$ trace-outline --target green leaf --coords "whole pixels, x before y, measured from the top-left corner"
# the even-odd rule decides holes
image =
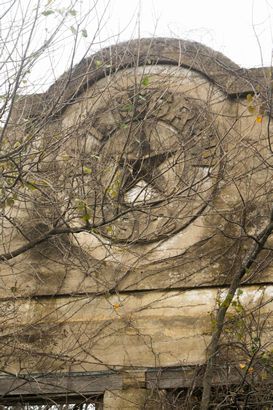
[[[62,9],[56,9],[56,11],[58,14],[62,16],[66,16],[67,14],[67,12],[65,8],[60,8]]]
[[[46,11],[42,12],[42,15],[47,16],[52,15],[50,14],[54,14],[54,10],[44,10]]]
[[[125,105],[122,107],[123,110],[128,112],[132,112],[134,108],[134,105],[130,103]]]
[[[82,29],[81,32],[83,37],[85,38],[89,35],[88,34],[86,29]]]
[[[87,213],[86,213],[82,216],[81,217],[81,218],[84,222],[88,222],[91,218],[91,214]]]
[[[75,27],[71,26],[70,27],[71,32],[75,35],[77,34],[77,29],[76,31]]]
[[[25,182],[25,184],[26,188],[32,191],[38,190],[37,189],[37,187],[31,182]]]
[[[149,82],[149,77],[148,76],[144,76],[141,82],[142,85],[146,87],[147,85],[148,87],[150,80]]]
[[[111,235],[113,234],[113,227],[111,226],[107,226],[106,229],[107,233]]]
[[[249,93],[246,97],[248,104],[251,104],[253,101],[253,96],[250,94]]]
[[[232,294],[228,293],[224,300],[221,304],[220,307],[226,308],[230,306],[229,305],[231,304],[233,298]]]
[[[116,189],[110,188],[108,190],[108,194],[111,199],[116,199],[118,195],[118,191],[114,190]]]
[[[250,114],[254,114],[256,111],[255,107],[251,105],[249,107],[248,105],[248,110]]]
[[[7,206],[13,206],[14,204],[14,199],[12,198],[7,198],[6,203]]]
[[[90,231],[91,232],[95,234],[99,234],[100,233],[98,229],[96,228],[91,228]]]
[[[81,200],[77,200],[77,204],[76,205],[78,210],[80,211],[84,211],[86,208],[86,204],[85,202]]]
[[[76,16],[77,12],[76,10],[72,9],[68,11],[69,14],[73,16]]]
[[[95,63],[96,68],[98,68],[102,66],[103,64],[104,63],[100,60],[96,60]]]
[[[89,175],[92,174],[92,169],[88,167],[84,166],[83,167],[83,171],[84,173]]]

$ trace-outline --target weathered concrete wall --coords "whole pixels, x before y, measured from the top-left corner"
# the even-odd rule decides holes
[[[76,203],[82,198],[82,186],[86,186],[85,198],[87,207],[107,193],[110,206],[103,209],[110,219],[114,216],[118,201],[114,188],[117,183],[117,164],[129,182],[134,167],[138,166],[137,182],[127,191],[120,209],[138,206],[137,211],[106,226],[79,232],[68,238],[52,238],[16,257],[2,262],[0,284],[1,310],[2,366],[12,372],[76,372],[137,367],[164,367],[202,364],[213,327],[212,314],[220,303],[221,293],[227,286],[253,243],[251,236],[261,231],[267,221],[272,197],[272,157],[268,141],[272,126],[264,108],[264,101],[246,99],[246,93],[251,92],[253,73],[244,71],[220,55],[196,44],[159,40],[152,46],[149,41],[119,46],[109,61],[109,49],[76,67],[69,90],[65,90],[60,100],[59,115],[44,130],[44,135],[64,135],[63,143],[47,160],[54,169],[48,179],[55,191],[56,203],[65,205],[71,199],[70,227],[75,227],[82,222]],[[261,316],[272,311],[272,255],[268,246],[246,274],[242,305],[253,308],[262,300]],[[42,208],[38,191],[28,192],[28,200],[12,206],[10,217],[20,220],[32,239],[42,234],[54,210],[51,203]],[[5,221],[2,252],[11,252],[27,242]],[[65,76],[43,97],[49,106],[65,82]],[[100,223],[103,211],[98,209],[91,222]],[[74,171],[78,167],[84,169],[80,183]],[[149,203],[149,213],[140,213],[139,208]],[[266,88],[266,78],[258,81],[262,90]],[[272,322],[269,316],[267,328],[270,339]],[[158,173],[153,174],[151,158]],[[140,50],[140,58],[136,59],[135,50]],[[145,143],[149,144],[149,151],[145,152]]]
[[[1,336],[7,343],[1,354],[2,365],[8,360],[7,370],[12,373],[18,372],[18,361],[22,369],[35,373],[55,371],[72,372],[114,370],[133,368],[146,368],[197,365],[205,362],[205,352],[214,324],[212,314],[224,298],[225,291],[220,292],[216,289],[197,290],[180,291],[142,292],[135,294],[121,294],[114,296],[88,296],[48,298],[34,301],[8,301],[2,303],[2,309],[10,315],[10,319],[6,315],[5,326],[1,332]],[[259,304],[264,305],[259,313],[261,319],[268,317],[268,321],[264,330],[263,342],[271,342],[272,316],[272,304],[273,286],[258,289],[254,287],[245,287],[240,300],[245,309],[256,309]],[[11,342],[15,338],[16,346]]]

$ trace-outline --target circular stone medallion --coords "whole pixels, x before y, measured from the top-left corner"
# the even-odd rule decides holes
[[[168,238],[189,226],[205,209],[215,191],[219,169],[219,145],[215,120],[211,114],[209,97],[212,86],[199,75],[189,75],[186,69],[176,68],[175,76],[170,72],[170,68],[165,66],[149,67],[149,74],[142,68],[122,70],[107,80],[100,80],[93,86],[88,98],[89,104],[87,121],[99,136],[99,148],[96,153],[97,157],[96,174],[97,185],[94,189],[96,201],[90,197],[90,207],[95,207],[96,216],[110,222],[99,232],[104,236],[120,243],[148,243]],[[92,104],[96,95],[98,102]]]

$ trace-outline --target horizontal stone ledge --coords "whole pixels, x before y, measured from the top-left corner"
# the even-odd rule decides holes
[[[200,365],[201,366],[189,366],[173,368],[166,368],[150,370],[146,372],[146,388],[151,389],[168,389],[196,387],[201,387],[203,382],[204,366]],[[212,379],[212,386],[239,384],[245,376],[244,372],[239,366],[220,366],[215,369]],[[273,380],[267,380],[268,383],[272,382]],[[245,379],[249,379],[248,375]]]
[[[210,291],[214,292],[215,290],[223,292],[227,291],[230,287],[230,283],[216,283],[211,285],[207,284],[188,286],[176,286],[155,287],[139,289],[112,289],[105,291],[94,292],[90,291],[76,291],[68,293],[51,293],[49,294],[45,293],[29,295],[16,295],[0,296],[0,302],[7,302],[12,301],[23,302],[25,301],[34,303],[42,300],[49,301],[61,299],[66,299],[93,298],[109,297],[119,294],[117,295],[133,296],[157,293],[170,293],[179,292],[181,293],[199,291],[197,292]],[[273,288],[273,280],[269,281],[263,281],[247,282],[240,284],[240,289],[243,290],[256,289],[256,290],[269,288]]]
[[[87,373],[73,373],[64,375],[60,374],[44,375],[30,375],[8,376],[0,376],[0,403],[6,403],[7,400],[12,400],[19,396],[26,396],[31,399],[31,397],[42,398],[46,395],[52,397],[60,397],[64,395],[77,396],[77,395],[92,394],[97,395],[101,394],[106,390],[111,390],[122,389],[122,375],[108,372],[108,374],[104,372],[99,373],[95,372]]]
[[[145,388],[150,390],[159,389],[169,389],[194,387],[201,387],[204,368],[203,366],[185,366],[172,368],[158,368],[134,370],[130,371],[74,373],[62,375],[58,374],[46,375],[47,376],[40,375],[0,376],[0,403],[5,403],[14,401],[19,396],[35,400],[47,397],[61,398],[63,396],[68,396],[75,397],[83,395],[101,395],[107,390],[119,390],[130,387]],[[212,380],[212,386],[236,384],[240,383],[245,377],[244,370],[237,366],[228,366],[222,367],[218,366],[215,370]],[[252,382],[256,378],[251,374],[245,379],[251,378]],[[265,382],[269,384],[273,382],[272,378],[268,378]],[[143,378],[144,383],[140,382]]]

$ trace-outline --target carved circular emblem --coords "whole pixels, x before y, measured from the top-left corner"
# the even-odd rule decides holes
[[[157,66],[154,73],[149,76],[143,74],[143,67],[134,79],[134,71],[126,70],[109,80],[104,79],[92,89],[87,99],[91,105],[87,107],[79,106],[82,111],[87,111],[83,126],[85,164],[91,168],[96,168],[96,177],[92,181],[94,195],[89,196],[89,205],[96,219],[108,221],[105,227],[100,228],[99,233],[105,237],[119,243],[147,243],[166,239],[188,227],[207,207],[215,191],[220,167],[219,162],[219,145],[215,119],[211,114],[211,109],[207,100],[199,98],[196,89],[204,88],[204,79],[199,76],[188,81],[185,87],[180,85],[186,76],[184,68],[180,72],[181,78],[175,78],[170,86],[170,76],[162,75],[161,68]],[[96,157],[95,164],[87,158]]]
[[[128,90],[121,96],[111,101],[111,110],[105,105],[94,116],[94,125],[103,137],[99,152],[100,184],[105,197],[101,199],[105,218],[114,220],[110,228],[103,229],[103,234],[117,241],[139,243],[155,241],[166,238],[184,229],[200,215],[207,205],[214,190],[215,181],[211,176],[212,169],[216,167],[217,140],[213,122],[204,103],[179,93],[157,91],[147,88],[136,93],[135,89]],[[103,121],[105,112],[115,119],[115,123]],[[115,221],[115,214],[119,216]]]

